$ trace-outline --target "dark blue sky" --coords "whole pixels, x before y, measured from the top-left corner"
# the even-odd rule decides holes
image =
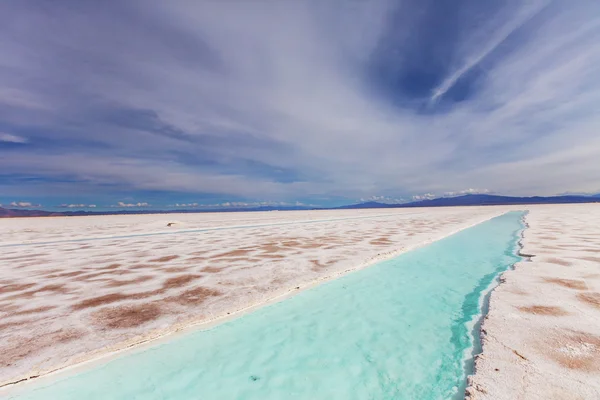
[[[393,202],[447,194],[490,192],[526,195],[600,191],[600,115],[597,110],[600,99],[600,2],[583,0],[579,2],[490,0],[261,1],[52,1],[7,0],[0,3],[0,204],[18,206],[119,208],[196,206],[222,204],[298,204],[332,205],[371,199]]]

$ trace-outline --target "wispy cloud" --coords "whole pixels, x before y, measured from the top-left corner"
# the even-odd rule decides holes
[[[491,37],[487,43],[474,43],[475,51],[471,48],[465,52],[466,59],[460,60],[461,64],[456,71],[450,74],[433,92],[430,102],[436,101],[445,94],[467,73],[481,63],[484,59],[495,51],[510,35],[514,33],[532,18],[537,15],[549,4],[549,0],[540,0],[527,3],[522,7],[516,7],[508,11],[508,15],[504,15],[491,23],[485,24],[483,26],[482,32],[475,32],[478,34],[490,34]],[[498,28],[495,27],[496,23],[502,25]],[[470,45],[467,40],[465,47]],[[476,48],[482,46],[481,51]]]
[[[398,198],[386,196],[380,196],[374,195],[369,197],[360,199],[360,202],[375,202],[387,204],[399,204],[407,202],[407,200],[403,198]]]
[[[64,208],[95,208],[98,207],[94,204],[61,204],[61,205],[57,207]]]
[[[0,132],[0,142],[14,143],[18,143],[23,144],[28,142],[27,138],[21,136],[5,133]]]
[[[199,198],[195,194],[217,194],[234,199],[268,198],[291,203],[300,198],[370,198],[374,192],[391,199],[410,198],[412,194],[459,192],[464,188],[482,188],[505,194],[545,194],[592,191],[600,187],[600,139],[598,135],[600,92],[600,4],[593,2],[570,3],[505,0],[498,2],[457,1],[441,6],[432,2],[380,0],[350,3],[340,0],[251,3],[237,2],[196,2],[180,0],[168,2],[55,3],[51,9],[38,2],[3,2],[0,7],[0,128],[14,137],[26,138],[27,146],[0,143],[0,171],[44,180],[50,184],[94,187],[96,191],[130,192],[140,199],[145,191],[187,193],[180,199]]]
[[[177,203],[173,206],[178,207],[186,207],[193,208],[201,206],[200,204],[196,203]]]

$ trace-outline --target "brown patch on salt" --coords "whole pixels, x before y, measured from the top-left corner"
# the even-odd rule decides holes
[[[287,258],[283,255],[273,254],[262,254],[257,256],[261,259],[282,259]]]
[[[164,293],[165,289],[160,289],[156,290],[130,294],[116,293],[112,293],[104,295],[86,299],[70,307],[74,310],[79,310],[87,308],[91,308],[100,306],[116,302],[127,300],[138,300],[143,299],[154,296]]]
[[[569,266],[573,265],[573,263],[569,261],[554,257],[544,260],[546,261],[546,262],[558,265],[565,266]]]
[[[54,274],[58,274],[61,273],[65,270],[61,268],[57,268],[55,269],[46,269],[38,273],[32,274],[36,276],[49,277],[56,277],[58,276]],[[2,284],[1,281],[0,284]]]
[[[12,313],[20,309],[20,307],[12,303],[0,303],[0,312],[8,313]]]
[[[217,273],[222,271],[226,268],[224,267],[213,267],[209,266],[202,269],[201,272],[210,273]]]
[[[67,328],[42,335],[26,337],[21,336],[7,346],[0,347],[0,366],[5,367],[10,367],[20,360],[33,355],[58,344],[64,344],[70,342],[83,336],[82,332],[71,328]]]
[[[108,270],[110,271],[106,271],[100,272],[87,274],[85,275],[79,276],[72,280],[79,281],[89,281],[95,278],[107,275],[124,275],[131,274],[132,272],[128,270]]]
[[[565,287],[578,290],[586,290],[587,286],[584,281],[578,280],[565,279],[555,278],[543,278],[543,280],[547,283],[551,283],[559,285]]]
[[[201,257],[197,256],[195,257],[191,257],[186,259],[185,261],[188,262],[198,262],[205,261],[206,259],[206,257]]]
[[[234,257],[232,258],[219,258],[211,260],[211,262],[218,263],[245,263],[251,262],[252,258],[242,257]]]
[[[187,274],[189,275],[182,275],[165,280],[163,284],[163,289],[170,289],[175,288],[186,285],[195,280],[196,280],[202,277],[199,275]]]
[[[336,260],[338,259],[331,260],[323,264],[318,260],[312,259],[314,260],[310,260],[310,261],[313,265],[311,269],[316,272],[320,271],[334,264],[340,260]]]
[[[42,292],[49,292],[65,294],[70,293],[70,291],[68,288],[67,289],[65,284],[51,284],[43,286],[35,291],[36,294]]]
[[[18,321],[2,323],[0,323],[0,332],[4,330],[12,330],[19,327],[38,322],[38,320],[36,319],[29,319],[31,320]]]
[[[211,297],[221,296],[223,294],[221,292],[210,288],[202,287],[197,287],[186,291],[178,295],[167,298],[166,301],[177,303],[183,305],[197,305],[201,304]]]
[[[56,306],[42,306],[36,308],[19,311],[12,314],[12,315],[17,316],[34,314],[41,313],[57,308]]]
[[[316,249],[325,246],[325,244],[319,243],[305,243],[307,244],[300,245],[299,248],[304,249]]]
[[[380,237],[376,239],[370,241],[370,244],[375,245],[388,245],[394,243],[388,239],[390,238],[384,237]]]
[[[37,289],[16,293],[12,295],[5,298],[6,300],[10,300],[29,299],[41,293],[47,292],[67,294],[71,292],[66,288],[64,284],[50,284]]]
[[[161,268],[162,271],[170,273],[180,273],[189,271],[189,268],[187,267],[168,267],[164,268]]]
[[[158,305],[150,303],[151,304],[129,305],[118,307],[106,308],[93,313],[91,315],[95,324],[99,325],[105,328],[114,329],[122,329],[138,327],[139,326],[158,319],[162,314],[161,308]]]
[[[135,264],[130,266],[127,268],[131,270],[144,269],[153,269],[157,267],[155,265],[145,264]]]
[[[293,240],[289,240],[291,241],[284,241],[280,244],[283,246],[288,247],[296,247],[300,245],[300,242]]]
[[[129,295],[127,295],[120,293],[112,293],[104,295],[87,299],[80,302],[72,306],[72,309],[77,310],[99,306],[129,299]]]
[[[29,283],[25,284],[10,284],[0,287],[0,293],[5,293],[23,291],[35,286],[35,283]]]
[[[248,255],[250,252],[249,250],[237,249],[238,250],[228,251],[230,252],[221,253],[211,257],[212,258],[219,258],[236,257],[240,257]]]
[[[81,275],[85,273],[84,271],[71,271],[73,272],[68,272],[62,273],[57,275],[57,277],[75,277]]]
[[[112,280],[107,283],[104,287],[111,287],[109,288],[121,287],[145,282],[153,279],[153,276],[147,275],[143,275],[145,276],[140,276],[136,278],[128,280]]]
[[[563,331],[549,337],[539,350],[544,354],[565,368],[590,372],[596,372],[600,371],[600,337],[585,332],[567,331]]]
[[[120,261],[118,258],[104,258],[106,259],[93,260],[97,263],[95,264],[112,264],[116,263]],[[99,268],[94,265],[86,268],[87,269],[96,271],[95,270],[103,269],[101,268]],[[103,254],[103,257],[111,256],[109,254]]]
[[[585,293],[579,293],[577,296],[579,300],[583,302],[596,308],[600,309],[600,293],[596,292],[587,292]]]
[[[118,263],[114,263],[105,267],[99,268],[97,269],[100,270],[113,270],[118,268],[122,265]]]
[[[271,243],[272,244],[265,244],[261,246],[260,245],[260,250],[267,253],[277,253],[283,250],[285,250],[284,249],[276,245]]]
[[[518,295],[524,296],[528,296],[529,294],[529,293],[519,288],[512,287],[512,288],[507,289],[503,289],[511,293]]]
[[[554,316],[562,316],[570,314],[561,307],[552,306],[534,305],[531,306],[521,307],[516,307],[521,311],[527,313],[539,315]]]
[[[133,256],[133,257],[140,258],[144,258],[148,257],[152,255],[152,253],[147,251],[141,251],[141,252],[135,249],[134,249],[127,252],[125,253],[134,253]]]
[[[150,262],[166,262],[174,260],[180,257],[178,256],[180,255],[172,255],[168,256],[165,256],[158,258],[150,260]]]

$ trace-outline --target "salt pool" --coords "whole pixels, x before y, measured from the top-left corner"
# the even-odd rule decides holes
[[[208,330],[191,332],[159,345],[125,354],[103,365],[77,373],[56,374],[51,381],[33,382],[22,387],[9,398],[20,399],[251,399],[449,399],[462,397],[474,342],[473,325],[481,313],[481,298],[498,276],[520,259],[516,254],[523,212],[512,212],[483,223],[432,244],[327,283]]]

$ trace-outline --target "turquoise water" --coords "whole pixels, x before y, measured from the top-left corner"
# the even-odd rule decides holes
[[[50,386],[33,385],[14,399],[187,399],[448,399],[461,398],[473,348],[473,322],[480,315],[482,295],[499,274],[517,261],[516,249],[520,231],[522,212],[513,212],[491,220],[432,244],[301,293],[295,296],[209,330],[189,333],[164,344],[122,356],[99,367],[70,376],[57,377]]]

